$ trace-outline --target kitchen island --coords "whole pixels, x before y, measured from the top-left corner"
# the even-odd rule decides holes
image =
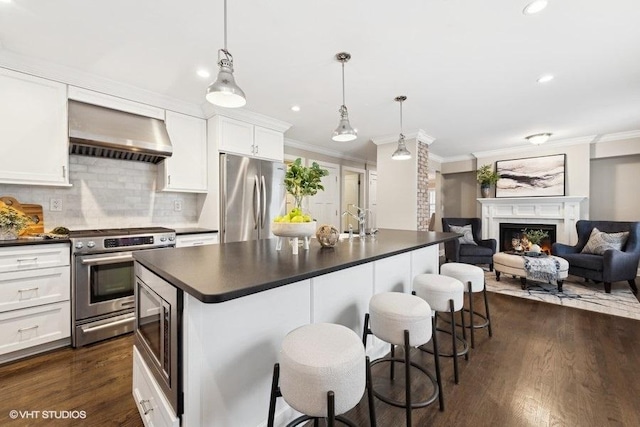
[[[282,339],[289,331],[308,323],[330,322],[345,325],[361,335],[370,297],[376,293],[388,291],[410,292],[412,278],[418,273],[438,273],[439,243],[458,237],[458,234],[393,230],[381,230],[374,236],[341,240],[334,248],[321,248],[318,242],[313,239],[308,251],[301,250],[294,256],[289,246],[277,252],[275,239],[176,249],[171,251],[139,251],[134,254],[136,261],[172,285],[184,291],[182,335],[183,355],[182,372],[184,395],[183,426],[264,426],[266,422],[273,365],[276,361]],[[293,411],[279,398],[277,413],[278,425],[294,416]],[[376,358],[389,350],[379,340],[371,340],[366,353]]]

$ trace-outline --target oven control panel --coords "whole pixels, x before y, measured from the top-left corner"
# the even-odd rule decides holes
[[[107,248],[126,247],[146,245],[154,245],[154,236],[137,236],[135,237],[108,238],[104,238],[104,247]]]

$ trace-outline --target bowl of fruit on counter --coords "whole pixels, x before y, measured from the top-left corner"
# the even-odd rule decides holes
[[[274,235],[281,237],[309,237],[314,235],[316,231],[316,221],[314,221],[310,215],[304,213],[298,208],[293,208],[288,214],[281,216],[275,217],[271,225],[271,230]]]

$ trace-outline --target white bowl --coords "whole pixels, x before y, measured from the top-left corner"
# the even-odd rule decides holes
[[[282,237],[309,237],[314,235],[316,231],[317,225],[316,221],[310,221],[312,222],[295,223],[273,222],[271,224],[271,230],[274,235]]]

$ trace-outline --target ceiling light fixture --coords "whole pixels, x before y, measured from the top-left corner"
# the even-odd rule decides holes
[[[236,85],[233,73],[233,57],[227,49],[227,0],[224,0],[224,48],[218,50],[218,64],[220,68],[216,81],[208,87],[206,97],[207,101],[215,105],[230,108],[237,108],[246,105],[246,97],[243,91]]]
[[[538,83],[547,83],[553,80],[554,78],[554,76],[550,74],[546,74],[539,77],[537,80]]]
[[[411,153],[407,150],[405,142],[405,137],[403,133],[402,118],[402,103],[408,98],[405,96],[397,96],[394,100],[400,103],[400,133],[398,141],[398,147],[392,155],[392,160],[406,160],[411,158]]]
[[[534,0],[526,6],[523,10],[523,14],[528,15],[536,14],[546,8],[548,4],[548,0]]]
[[[301,109],[301,107],[297,105],[293,105],[291,108],[291,110],[295,112],[299,112]]]
[[[209,78],[210,76],[210,72],[204,69],[198,69],[197,71],[197,75],[202,78]]]
[[[351,55],[345,52],[336,53],[336,58],[342,65],[342,87],[343,101],[339,111],[341,116],[339,124],[335,131],[333,133],[332,140],[341,142],[351,141],[357,139],[357,131],[352,128],[349,122],[347,108],[345,104],[344,64],[351,59]]]
[[[536,134],[528,136],[526,138],[529,142],[535,145],[540,145],[546,142],[552,134],[553,133],[539,133],[541,134]]]

